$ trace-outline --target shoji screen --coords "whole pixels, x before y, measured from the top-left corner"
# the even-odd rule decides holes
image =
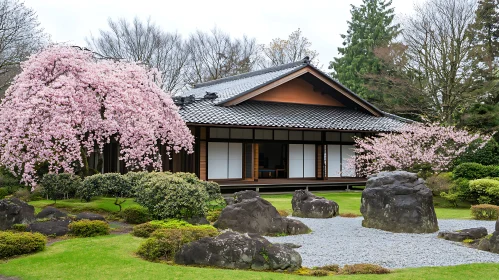
[[[208,179],[237,179],[242,178],[242,143],[213,142],[208,142]]]
[[[341,177],[341,145],[327,145],[327,163],[328,177]]]
[[[342,176],[345,177],[355,177],[356,175],[354,166],[350,166],[349,167],[348,162],[351,157],[355,156],[354,149],[353,151],[354,147],[353,145],[343,145],[341,146],[342,154]]]
[[[303,162],[304,170],[303,177],[307,178],[311,178],[316,177],[315,171],[316,163],[316,157],[315,144],[306,144],[304,145],[303,154]]]
[[[242,143],[229,143],[229,147],[228,168],[228,178],[231,179],[238,179],[242,178],[243,160]]]
[[[304,160],[303,153],[303,144],[289,144],[289,178],[303,178],[303,158]]]

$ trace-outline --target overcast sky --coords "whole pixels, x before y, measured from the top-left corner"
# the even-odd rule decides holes
[[[312,43],[312,48],[319,52],[319,61],[326,69],[329,62],[338,54],[336,49],[343,43],[340,34],[346,33],[347,27],[347,22],[350,18],[350,4],[359,5],[363,0],[339,0],[320,1],[316,0],[298,1],[251,0],[247,1],[203,1],[181,0],[171,1],[149,0],[24,0],[25,4],[36,11],[42,26],[51,37],[54,42],[63,42],[82,46],[86,46],[85,40],[91,33],[98,34],[98,29],[107,29],[107,18],[117,19],[123,17],[131,20],[136,16],[143,19],[149,17],[166,31],[176,31],[186,37],[192,32],[198,29],[207,31],[216,26],[235,37],[246,35],[257,39],[258,43],[268,43],[275,37],[285,38],[296,29],[301,28],[304,34]],[[392,0],[397,16],[410,14],[414,4],[417,0]]]

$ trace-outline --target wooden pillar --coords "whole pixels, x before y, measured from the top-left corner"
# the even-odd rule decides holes
[[[324,164],[325,162],[324,167],[324,180],[328,180],[328,149],[328,145],[325,145],[323,146],[325,151],[324,156]]]
[[[253,175],[254,181],[258,181],[258,175],[259,157],[259,145],[256,143],[254,143],[253,146],[253,153],[254,157],[253,166]]]
[[[199,160],[200,158],[199,167],[200,172],[199,176],[201,180],[207,180],[207,145],[206,141],[200,141],[199,145]]]
[[[322,145],[318,144],[320,145],[316,145],[316,178],[319,179],[323,179],[323,158]]]

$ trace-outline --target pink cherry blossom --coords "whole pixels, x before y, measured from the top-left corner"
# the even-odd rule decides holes
[[[404,170],[416,172],[421,171],[421,167],[425,166],[430,168],[432,172],[442,172],[448,170],[455,159],[466,151],[474,141],[481,141],[480,149],[486,142],[490,140],[490,136],[482,135],[459,129],[453,126],[442,126],[437,123],[431,124],[413,123],[406,125],[399,133],[382,133],[372,137],[360,138],[355,139],[356,144],[354,149],[356,154],[355,158],[350,159],[350,166],[354,165],[359,175],[366,176],[388,170]]]
[[[7,91],[5,97],[0,105],[0,163],[15,173],[22,175],[22,181],[32,186],[36,186],[36,166],[41,163],[48,162],[50,172],[65,172],[74,173],[75,169],[83,165],[82,150],[88,154],[96,148],[102,152],[103,146],[112,139],[119,141],[120,147],[120,159],[124,161],[128,169],[133,170],[145,169],[149,167],[159,170],[162,166],[157,143],[169,146],[169,151],[179,152],[182,148],[191,153],[194,138],[181,117],[169,94],[163,92],[155,82],[157,71],[149,70],[138,64],[97,58],[91,52],[61,45],[50,47],[39,53],[34,55],[21,65],[22,70]]]

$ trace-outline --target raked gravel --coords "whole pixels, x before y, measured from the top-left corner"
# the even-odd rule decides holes
[[[295,218],[303,222],[314,231],[310,234],[279,237],[266,237],[270,242],[285,243],[293,243],[303,246],[295,250],[301,254],[304,266],[311,267],[332,264],[337,264],[341,265],[359,263],[368,263],[377,264],[389,268],[398,268],[432,266],[446,266],[472,263],[499,262],[499,254],[492,253],[466,247],[460,243],[445,240],[437,238],[437,233],[423,234],[393,233],[375,229],[361,227],[362,218],[348,218],[336,217],[329,219],[317,219]],[[438,220],[440,230],[456,230],[481,226],[487,228],[488,232],[492,233],[496,223],[492,221],[460,220]]]

